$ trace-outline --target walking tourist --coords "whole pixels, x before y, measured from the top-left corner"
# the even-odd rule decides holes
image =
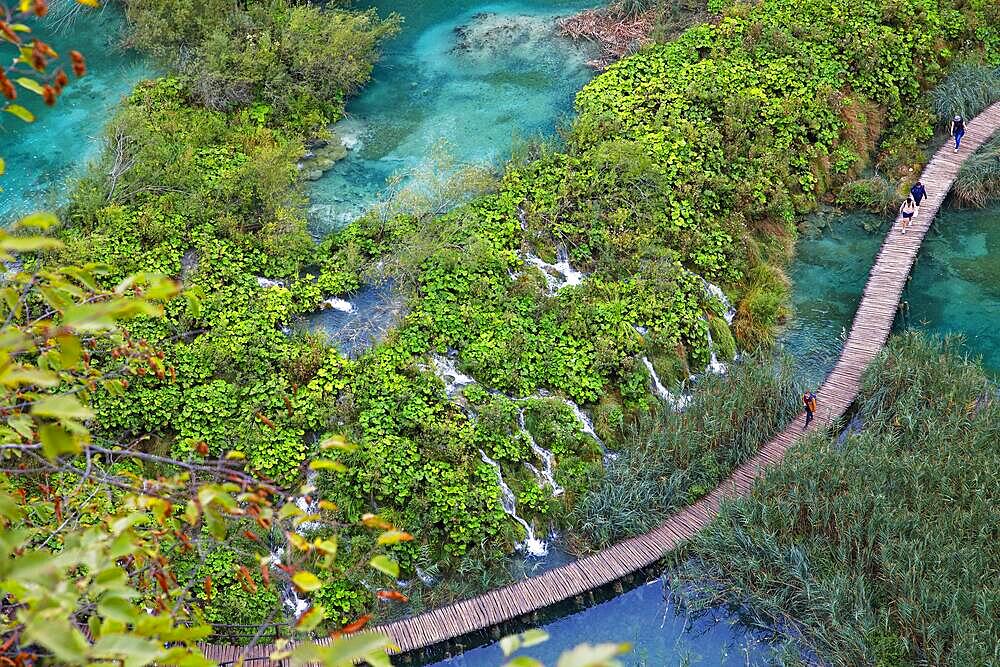
[[[914,201],[916,206],[916,210],[914,217],[919,217],[919,211],[922,200],[928,195],[921,181],[918,180],[913,186],[910,191],[910,194]]]
[[[959,151],[961,140],[965,133],[965,121],[961,115],[956,115],[952,121],[950,131],[955,141],[955,147],[954,151],[957,153]]]
[[[912,196],[908,196],[901,206],[900,206],[898,219],[902,228],[901,234],[905,234],[908,226],[910,223],[917,210],[917,207]]]
[[[817,405],[817,395],[816,391],[808,391],[803,395],[802,399],[806,415],[805,426],[806,428],[810,424],[814,417]]]

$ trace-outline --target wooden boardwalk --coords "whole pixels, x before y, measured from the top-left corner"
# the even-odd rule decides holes
[[[769,467],[780,462],[786,452],[804,433],[804,417],[800,415],[783,431],[706,496],[674,514],[653,531],[623,541],[594,554],[536,576],[457,603],[377,627],[377,631],[388,634],[404,653],[432,646],[508,622],[614,582],[658,562],[664,554],[696,534],[713,520],[723,499],[747,495],[756,479]],[[871,271],[848,338],[838,361],[819,390],[817,415],[809,430],[827,427],[843,415],[859,393],[862,374],[885,344],[897,313],[898,302],[924,237],[957,176],[962,163],[1000,128],[1000,101],[967,123],[967,132],[960,152],[956,154],[950,141],[936,153],[921,176],[928,195],[905,236],[895,224],[886,236]],[[206,656],[225,664],[236,660],[243,652],[243,647],[205,646]],[[255,647],[246,655],[259,660],[267,656],[271,647]]]

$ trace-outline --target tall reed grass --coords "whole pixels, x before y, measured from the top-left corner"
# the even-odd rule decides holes
[[[811,657],[837,665],[1000,665],[1000,410],[996,383],[988,379],[978,365],[963,357],[957,340],[934,340],[912,332],[894,338],[865,378],[859,401],[860,430],[847,435],[814,435],[789,452],[783,464],[759,483],[750,497],[726,504],[717,520],[694,540],[685,554],[677,554],[673,593],[697,608],[726,602],[743,607],[748,622],[795,640]]]
[[[971,118],[994,102],[1000,100],[1000,68],[974,63],[963,63],[953,67],[948,76],[930,92],[932,108],[939,122],[946,124],[957,114],[967,119]]]
[[[994,201],[1000,200],[1000,136],[997,136],[965,161],[953,187],[953,192],[957,202],[961,205],[978,208],[984,207]]]
[[[646,532],[663,520],[669,513],[692,502],[712,489],[738,465],[746,460],[797,413],[799,390],[793,378],[790,358],[776,360],[762,354],[748,357],[732,366],[727,376],[708,374],[699,379],[689,407],[683,413],[664,408],[657,415],[645,417],[628,437],[618,459],[610,463],[600,486],[581,499],[569,518],[569,523],[595,546],[602,547],[626,537]]]

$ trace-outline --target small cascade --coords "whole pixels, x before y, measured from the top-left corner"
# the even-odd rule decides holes
[[[538,445],[529,430],[527,429],[525,421],[525,411],[522,407],[519,412],[518,421],[519,427],[525,434],[532,450],[536,457],[542,462],[543,466],[539,469],[530,463],[525,464],[543,484],[547,484],[552,488],[552,497],[558,497],[564,493],[564,489],[555,482],[553,473],[554,465],[554,455],[548,450]]]
[[[354,311],[354,306],[349,301],[336,297],[332,297],[322,301],[319,305],[321,310],[332,309],[347,313],[350,313]]]
[[[609,451],[601,438],[595,432],[592,421],[588,415],[574,402],[568,399],[560,397],[561,400],[570,407],[578,421],[581,423],[582,429],[585,433],[595,440],[600,448],[605,462],[612,461],[617,458],[617,454]]]
[[[267,278],[258,276],[256,279],[258,284],[262,289],[277,288],[281,288],[285,287],[284,281],[272,280]]]
[[[523,543],[516,546],[519,550],[524,549],[529,555],[537,557],[545,556],[548,552],[548,545],[542,540],[537,539],[531,525],[516,513],[516,497],[503,478],[500,465],[480,449],[481,459],[496,470],[498,484],[501,491],[501,502],[504,512],[524,528],[526,537]]]
[[[294,620],[299,618],[311,605],[309,599],[300,596],[290,580],[284,583],[281,593],[281,600],[289,615]],[[269,552],[269,565],[280,566],[284,555],[284,547],[279,547]]]
[[[307,515],[316,515],[320,513],[319,500],[315,494],[315,484],[318,474],[316,470],[309,470],[304,487],[313,490],[297,497],[294,504],[303,512]],[[311,530],[319,527],[320,523],[316,521],[306,521],[297,527],[302,530]]]
[[[710,372],[720,374],[725,374],[727,371],[727,365],[719,361],[716,354],[713,341],[710,330],[706,330],[708,347],[710,354],[710,360],[707,369]]]
[[[731,303],[728,298],[720,287],[702,278],[702,282],[705,290],[706,295],[721,302],[726,311],[724,317],[726,322],[731,325],[736,315],[736,310]]]
[[[475,382],[475,379],[457,370],[456,359],[436,355],[432,357],[432,361],[436,375],[444,382],[446,394],[449,398],[453,398],[462,388]]]
[[[641,359],[650,374],[652,380],[654,392],[672,408],[677,411],[685,409],[690,402],[690,397],[686,395],[677,396],[672,393],[662,384],[654,367],[648,357],[644,356]]]
[[[432,576],[425,570],[419,566],[415,566],[414,570],[417,576],[424,585],[428,587],[433,587],[437,583],[436,579]]]
[[[570,264],[568,253],[564,245],[560,245],[557,249],[557,262],[553,264],[548,263],[535,255],[525,254],[525,261],[535,266],[541,270],[545,277],[550,295],[565,287],[580,285],[584,277],[583,273],[574,269]]]

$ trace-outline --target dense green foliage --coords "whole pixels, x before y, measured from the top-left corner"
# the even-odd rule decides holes
[[[598,76],[577,98],[578,116],[561,147],[529,146],[493,185],[471,176],[472,201],[444,187],[437,206],[384,206],[316,244],[306,232],[295,166],[311,128],[338,117],[344,96],[365,80],[375,43],[393,28],[375,17],[275,3],[176,2],[129,2],[134,41],[166,59],[177,75],[141,84],[109,127],[104,155],[74,192],[61,234],[67,245],[51,261],[100,260],[113,266],[109,281],[138,270],[162,270],[202,295],[200,311],[171,303],[163,320],[131,322],[129,332],[163,349],[166,373],[144,373],[121,395],[96,392],[94,403],[103,434],[144,436],[148,448],[192,460],[233,450],[245,456],[252,470],[291,489],[301,481],[308,458],[347,471],[318,480],[319,495],[337,504],[336,518],[352,525],[372,511],[418,536],[390,548],[407,578],[422,568],[461,573],[462,564],[495,562],[525,536],[502,510],[495,472],[479,451],[498,461],[523,516],[538,527],[580,525],[597,544],[636,531],[672,507],[704,493],[779,424],[789,412],[787,375],[770,381],[751,369],[738,370],[733,391],[725,381],[710,378],[689,416],[671,416],[628,437],[647,415],[661,412],[643,357],[671,391],[705,368],[713,351],[723,358],[769,343],[786,312],[787,284],[782,272],[794,234],[794,217],[869,163],[882,129],[891,126],[897,153],[921,140],[930,118],[905,113],[954,56],[949,46],[971,37],[984,10],[925,0],[821,0],[731,5],[716,24],[693,27],[673,43],[649,47]],[[404,288],[409,313],[385,342],[351,360],[312,336],[283,330],[330,295],[344,295],[362,284],[368,267],[383,267]],[[335,567],[324,573],[319,597],[338,623],[375,603],[354,567],[368,558],[375,538],[364,529],[342,530]],[[601,442],[626,452],[610,478],[653,484],[648,515],[598,526],[613,516],[636,513],[640,497],[613,498],[603,477],[601,444],[587,432],[566,400],[589,406]],[[205,599],[207,616],[256,619],[272,598],[240,592]],[[449,395],[434,371],[434,358],[448,355],[477,382]],[[527,434],[555,456],[554,478],[566,492],[557,498],[524,464],[540,465]],[[637,465],[650,442],[663,446],[655,468],[676,481],[677,492],[657,487]],[[581,284],[555,289],[558,277],[538,266],[559,261],[589,272]],[[322,451],[315,443],[328,433],[343,434],[357,449]],[[738,310],[732,325],[705,280],[720,284]],[[188,576],[242,562],[222,552]]]
[[[130,27],[129,44],[148,51],[182,73],[193,94],[209,109],[231,110],[260,104],[260,113],[273,112],[282,115],[282,121],[307,130],[315,130],[339,117],[346,96],[355,92],[369,80],[378,43],[398,30],[399,18],[380,19],[374,10],[362,12],[337,9],[337,1],[323,7],[280,0],[244,3],[231,0],[126,0],[125,5]]]
[[[996,384],[974,363],[962,357],[958,341],[933,341],[914,333],[895,338],[864,378],[857,421],[848,434],[812,436],[790,451],[783,464],[759,483],[751,497],[725,505],[718,520],[696,537],[676,583],[696,600],[712,605],[722,600],[747,605],[749,617],[764,627],[777,628],[833,664],[905,665],[910,664],[967,665],[997,664],[1000,641],[1000,592],[995,574],[1000,566],[996,530],[1000,500],[1000,456],[995,441],[1000,419]]]

